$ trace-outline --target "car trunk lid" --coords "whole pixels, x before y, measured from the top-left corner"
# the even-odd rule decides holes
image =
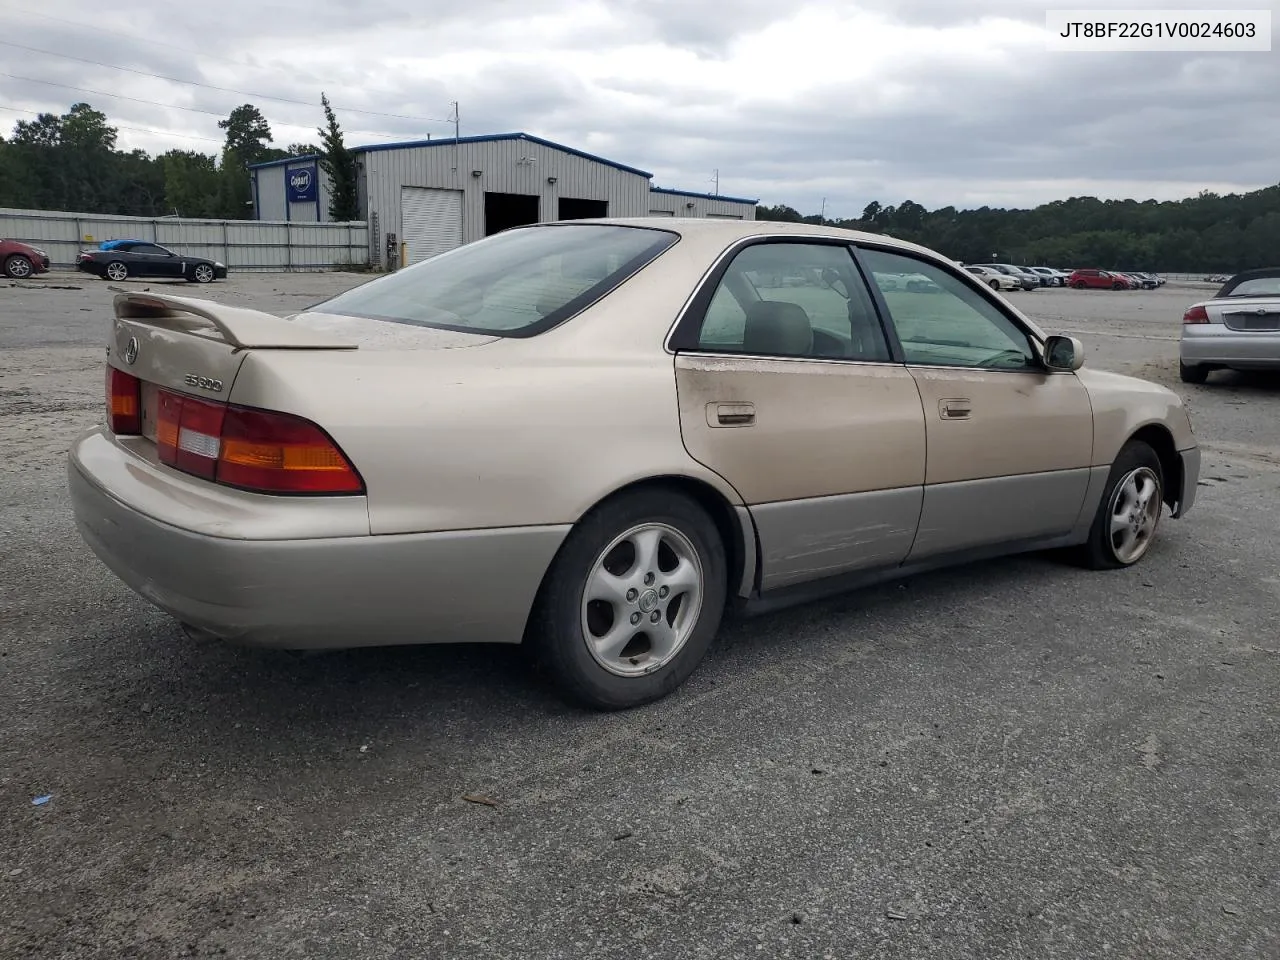
[[[1236,300],[1226,299],[1207,304],[1207,312],[1211,321],[1223,323],[1228,329],[1237,332],[1273,332],[1280,331],[1280,299],[1269,297],[1265,298],[1240,298]]]
[[[129,418],[112,418],[113,429],[127,422],[126,432],[156,445],[166,410],[172,407],[175,395],[197,398],[204,404],[227,407],[235,380],[250,353],[346,352],[452,348],[482,344],[498,338],[348,317],[306,313],[286,319],[252,309],[224,305],[206,300],[147,292],[119,294],[114,301],[115,320],[107,351],[109,368],[127,375],[120,403],[135,409]],[[116,403],[112,377],[108,374],[108,408]]]

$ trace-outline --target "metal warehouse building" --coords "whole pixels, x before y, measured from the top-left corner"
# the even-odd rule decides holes
[[[667,216],[754,219],[756,200],[674,190],[652,186],[653,174],[524,133],[503,134],[355,147],[360,213],[370,226],[371,261],[378,264],[412,263],[508,228],[529,223],[608,216]],[[328,221],[329,185],[315,157],[302,157],[256,165],[252,170],[256,219],[307,222]]]

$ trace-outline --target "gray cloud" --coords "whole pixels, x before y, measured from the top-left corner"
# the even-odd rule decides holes
[[[322,119],[318,107],[267,100],[266,95],[315,103],[322,88],[336,105],[352,144],[448,135],[449,101],[461,101],[464,135],[524,130],[654,171],[660,184],[706,191],[713,168],[720,168],[722,191],[814,211],[825,196],[829,212],[851,217],[873,198],[892,204],[910,198],[929,206],[1032,203],[1072,194],[1186,196],[1210,186],[1253,187],[1275,182],[1280,133],[1268,120],[1280,105],[1280,58],[1266,54],[1054,54],[1007,33],[997,18],[1042,25],[1043,9],[1014,0],[855,0],[856,9],[881,15],[901,29],[987,26],[961,40],[901,40],[887,58],[874,37],[851,37],[847,58],[797,33],[799,48],[765,48],[753,37],[798,15],[849,14],[852,5],[826,0],[795,6],[768,0],[569,0],[470,0],[395,0],[357,7],[330,0],[283,0],[269,17],[248,0],[226,0],[180,17],[144,7],[102,30],[32,17],[8,24],[4,39],[42,49],[244,92],[229,93],[0,46],[0,71],[157,102],[118,100],[0,76],[0,106],[61,112],[76,100],[88,100],[121,125],[211,138],[201,142],[121,130],[121,143],[157,152],[173,146],[217,150],[217,117],[174,108],[196,108],[222,116],[240,102],[256,102],[273,124],[278,144],[308,138]],[[76,20],[76,6],[51,0],[48,15]],[[30,115],[0,110],[3,127]],[[357,109],[424,119],[405,119],[356,113]],[[806,42],[826,51],[819,63]]]

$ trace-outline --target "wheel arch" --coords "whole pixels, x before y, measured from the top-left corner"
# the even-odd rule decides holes
[[[1172,434],[1167,427],[1159,423],[1148,423],[1138,428],[1127,438],[1126,443],[1136,441],[1145,443],[1153,449],[1159,459],[1163,476],[1163,500],[1172,510],[1178,501],[1183,482],[1182,471],[1182,463]]]
[[[747,509],[743,506],[733,504],[722,491],[706,480],[683,474],[670,473],[634,480],[618,488],[591,505],[584,515],[613,500],[641,490],[654,489],[667,489],[687,494],[706,510],[716,525],[726,552],[728,579],[727,588],[730,596],[747,596],[755,587],[759,562],[759,550],[754,524]]]
[[[725,549],[728,580],[726,585],[729,596],[747,597],[757,586],[759,566],[759,548],[754,523],[746,507],[732,502],[724,492],[705,479],[677,473],[667,473],[631,480],[602,496],[582,511],[575,521],[575,525],[607,503],[643,490],[663,489],[684,493],[705,509],[715,525]],[[554,557],[547,570],[548,575],[554,563]]]

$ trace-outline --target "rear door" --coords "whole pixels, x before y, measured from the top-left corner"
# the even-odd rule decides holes
[[[858,256],[873,285],[923,400],[928,454],[922,514],[910,560],[999,543],[1047,537],[1068,532],[1078,518],[1089,482],[1093,440],[1092,407],[1085,387],[1073,373],[1051,372],[1042,365],[1028,332],[1000,300],[969,283],[961,272],[911,253],[860,245]],[[910,269],[926,275],[934,282],[931,292],[906,291],[883,284],[879,278]]]
[[[738,489],[754,520],[760,543],[762,588],[768,590],[861,568],[898,564],[907,554],[917,529],[925,470],[925,426],[919,391],[906,367],[892,361],[884,330],[846,243],[762,237],[739,245],[720,262],[693,300],[672,337],[681,427],[687,451]]]

